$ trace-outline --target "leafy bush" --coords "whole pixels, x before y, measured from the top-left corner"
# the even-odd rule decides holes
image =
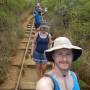
[[[7,75],[8,67],[7,69],[8,65],[8,58],[7,57],[1,58],[0,56],[0,84],[1,84],[7,79]]]
[[[19,41],[23,36],[23,31],[21,27],[19,26],[19,22],[18,22],[20,17],[22,13],[26,13],[24,12],[31,9],[29,8],[33,6],[32,5],[35,3],[28,0],[7,0],[7,3],[4,4],[0,6],[0,82],[1,84],[4,80],[5,79],[7,78],[7,71],[9,62],[9,58],[13,55],[14,55],[14,53],[16,49],[17,45]]]
[[[90,0],[62,0],[61,0],[60,4],[58,0],[55,2],[51,0],[48,0],[47,4],[49,9],[48,8],[49,12],[48,16],[49,16],[48,20],[51,26],[50,32],[53,34],[54,38],[58,37],[59,36],[65,36],[69,38],[70,38],[70,39],[73,43],[74,44],[79,46],[83,48],[83,53],[82,57],[78,61],[74,63],[74,66],[73,66],[75,70],[79,73],[80,79],[84,81],[86,84],[90,85],[90,66],[89,62],[90,58]],[[66,15],[65,17],[69,19],[68,28],[65,28],[63,25],[63,18],[61,12],[65,10],[66,11],[67,11]],[[63,10],[61,9],[64,8]]]

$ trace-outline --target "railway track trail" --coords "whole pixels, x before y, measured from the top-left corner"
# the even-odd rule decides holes
[[[31,49],[32,43],[35,33],[34,22],[32,16],[28,17],[26,22],[24,24],[24,28],[26,28],[25,31],[24,37],[19,44],[17,48],[17,52],[15,56],[13,57],[11,61],[11,65],[9,69],[8,76],[8,77],[5,82],[1,85],[0,86],[0,90],[35,90],[36,83],[37,79],[36,69],[35,68],[35,64],[31,57]],[[50,67],[51,67],[49,63],[48,66],[48,71]]]
[[[30,54],[31,53],[31,49],[32,41],[34,37],[35,32],[35,28],[32,26],[34,26],[34,22],[32,20],[30,24],[30,20],[28,24],[27,23],[27,28],[25,32],[25,36],[23,40],[21,42],[18,48],[19,52],[20,50],[22,54],[23,53],[22,59],[21,60],[21,64],[19,65],[21,65],[18,77],[15,88],[15,90],[21,89],[19,90],[34,90],[35,89],[36,79],[36,78],[35,63],[33,61]]]
[[[23,90],[33,90],[35,87],[36,77],[35,64],[31,58],[30,56],[31,50],[32,41],[34,36],[35,32],[33,25],[33,20],[31,16],[30,16],[24,24],[24,26],[25,32],[24,37],[21,41],[18,47],[17,46],[17,51],[16,55],[12,58],[11,63],[11,65],[9,69],[8,76],[6,77],[8,77],[5,82],[5,84],[4,82],[1,86],[0,84],[0,90],[20,90],[18,89]]]

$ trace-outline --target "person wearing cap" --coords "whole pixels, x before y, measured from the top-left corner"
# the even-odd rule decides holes
[[[38,76],[37,79],[39,79],[43,76],[46,69],[47,60],[45,56],[44,51],[49,48],[50,48],[52,40],[51,39],[51,35],[48,31],[49,27],[47,22],[42,22],[40,26],[40,31],[35,33],[35,34],[32,46],[32,55],[34,60],[36,64],[37,76]]]
[[[54,46],[52,48],[45,50],[45,53],[47,60],[52,62],[56,64],[55,65],[53,69],[47,73],[46,74],[45,76],[40,79],[37,83],[36,88],[36,90],[80,90],[79,82],[78,81],[77,77],[74,72],[70,70],[70,68],[73,62],[74,62],[79,58],[82,53],[82,48],[78,47],[79,46],[72,45],[71,41],[68,38],[64,37],[59,37],[55,39],[54,42]]]

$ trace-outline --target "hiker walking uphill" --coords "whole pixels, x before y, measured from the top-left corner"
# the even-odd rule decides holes
[[[57,37],[59,38],[55,39],[54,44],[55,45],[51,48],[45,51],[46,58],[50,61],[54,63],[55,63],[55,67],[42,78],[38,81],[36,88],[36,90],[80,90],[80,89],[77,77],[74,72],[70,70],[71,64],[79,58],[82,53],[82,48],[81,48],[77,46],[72,45],[72,44],[68,38],[64,37]]]
[[[34,22],[36,30],[39,30],[40,24],[41,26],[42,18],[42,9],[40,5],[40,3],[37,3],[36,7],[35,5],[34,17]]]
[[[43,76],[46,69],[46,66],[47,62],[46,58],[44,54],[44,51],[49,48],[50,48],[52,41],[51,40],[51,36],[49,32],[48,34],[48,31],[49,27],[47,22],[42,22],[40,26],[40,31],[36,33],[34,39],[32,47],[32,50],[33,58],[36,64],[36,67],[38,79],[39,79]]]

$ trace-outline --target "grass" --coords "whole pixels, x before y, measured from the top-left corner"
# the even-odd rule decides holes
[[[81,90],[90,90],[90,86],[82,80],[79,80]]]
[[[17,24],[19,24],[18,20],[20,19],[20,16],[28,10],[30,10],[32,6],[35,3],[30,0],[7,0],[7,3],[4,4],[0,6],[0,83],[4,82],[4,81],[7,77],[8,69],[7,71],[8,67],[9,63],[8,63],[11,56],[12,56],[16,49],[17,45],[19,41],[23,36],[23,32],[24,33],[21,27],[19,27],[19,25]]]

